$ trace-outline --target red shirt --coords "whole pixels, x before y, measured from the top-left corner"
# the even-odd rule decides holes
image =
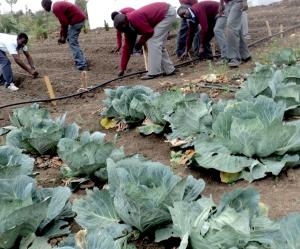
[[[61,37],[67,38],[68,26],[71,25],[75,25],[75,24],[83,22],[86,18],[84,12],[76,5],[68,2],[60,1],[52,4],[52,10],[55,15],[58,19],[61,25],[61,33],[60,31]]]
[[[179,0],[180,4],[182,5],[186,4],[184,5],[193,5],[197,3],[199,1],[195,0]]]
[[[117,31],[117,47],[120,48],[122,47],[122,33],[119,31]],[[121,9],[119,12],[126,15],[127,14],[135,10],[135,9],[130,7],[126,7],[126,8]]]
[[[138,42],[140,45],[144,45],[148,39],[152,37],[154,30],[155,26],[162,21],[165,17],[169,8],[170,8],[170,4],[163,2],[157,2],[145,6],[128,14],[127,15],[129,21],[132,26],[137,32],[138,34],[142,35]],[[125,71],[128,62],[130,58],[131,52],[134,46],[134,41],[128,39],[127,35],[125,35],[125,43],[122,49],[121,62],[120,66],[122,71]]]
[[[214,27],[216,22],[216,18],[219,13],[219,4],[218,2],[210,1],[203,1],[193,5],[191,9],[194,14],[198,20],[199,23],[201,27],[200,36],[200,44],[203,45],[206,39],[206,36],[209,30],[213,30]],[[190,48],[192,43],[192,39],[190,38],[191,34],[195,34],[195,25],[190,25],[189,27],[189,31],[187,37],[187,44],[186,44],[188,49]]]

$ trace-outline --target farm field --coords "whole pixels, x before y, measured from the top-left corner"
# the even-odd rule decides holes
[[[161,163],[168,166],[177,175],[181,177],[191,175],[196,179],[203,179],[206,185],[202,195],[211,196],[217,204],[225,192],[229,192],[241,187],[253,186],[260,194],[262,203],[269,207],[269,218],[274,219],[279,219],[291,213],[300,211],[300,169],[296,167],[285,170],[277,176],[268,175],[268,176],[250,183],[244,180],[229,184],[221,183],[219,173],[213,170],[208,170],[182,165],[176,165],[170,162],[172,149],[169,144],[165,142],[165,137],[161,135],[141,136],[135,126],[126,130],[118,132],[114,129],[106,130],[100,124],[100,113],[104,107],[103,101],[107,98],[102,88],[98,90],[75,98],[59,101],[56,108],[49,104],[40,104],[48,109],[54,118],[67,113],[67,121],[77,123],[83,131],[99,131],[107,134],[107,141],[116,141],[116,147],[124,146],[126,155],[139,154],[152,161]],[[268,55],[286,47],[294,48],[298,53],[300,46],[300,29],[287,34],[282,38],[276,38],[252,48],[253,58],[251,63],[244,64],[237,70],[230,70],[213,62],[199,62],[180,68],[175,76],[164,77],[148,81],[140,81],[137,75],[108,84],[104,88],[116,89],[120,86],[129,86],[142,85],[148,87],[157,92],[163,93],[167,90],[185,88],[190,84],[197,81],[206,74],[220,74],[227,78],[229,83],[239,86],[241,78],[253,71],[256,62],[264,63],[269,60]],[[70,52],[67,46],[57,46],[55,37],[42,42],[32,41],[29,46],[33,58],[37,66],[40,76],[48,75],[52,83],[57,97],[75,93],[80,86],[80,75],[73,66]],[[115,32],[112,28],[109,32],[102,30],[92,31],[81,35],[80,41],[90,66],[88,74],[90,85],[96,85],[107,80],[117,77],[119,60],[119,56],[110,53],[115,47]],[[267,35],[265,21],[268,20],[274,33],[279,31],[281,23],[285,29],[299,23],[300,1],[288,1],[264,7],[257,7],[249,9],[249,20],[251,39],[249,43]],[[19,92],[11,93],[0,87],[0,105],[48,97],[43,77],[33,80],[14,65],[16,81],[20,88]],[[53,156],[35,156],[34,172],[39,172],[36,177],[38,187],[51,188],[65,185],[69,181],[61,174],[62,161],[55,155]],[[149,249],[178,248],[178,241],[170,243],[154,243],[154,234],[142,235],[136,244],[138,249]],[[208,94],[213,100],[232,99],[235,95],[227,90],[219,90],[199,87],[198,91]],[[130,61],[127,73],[135,72],[144,70],[143,56],[133,56]],[[9,116],[14,108],[0,109],[0,128],[10,124]],[[81,188],[71,195],[71,202],[86,196],[85,189]],[[175,38],[168,40],[168,50],[175,63]],[[79,229],[77,224],[72,224],[72,231],[76,233]],[[90,182],[86,187],[91,189],[94,185]],[[103,183],[96,182],[96,186],[103,186]],[[225,88],[227,83],[223,83]]]

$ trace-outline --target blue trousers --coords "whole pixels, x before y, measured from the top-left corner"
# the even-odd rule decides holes
[[[176,54],[179,58],[185,51],[186,47],[186,42],[188,30],[189,29],[187,20],[185,19],[181,19],[181,23],[180,28],[177,35],[177,41]],[[200,41],[199,36],[199,26],[193,40],[193,51],[197,56],[199,52],[199,45]]]
[[[8,87],[12,82],[13,84],[13,74],[11,66],[11,62],[10,61],[6,55],[6,53],[0,50],[0,84],[3,83],[5,84],[5,87]]]
[[[84,22],[83,22],[70,26],[70,27],[68,31],[68,40],[70,48],[72,52],[75,64],[78,70],[82,71],[87,69],[87,63],[83,53],[80,47],[78,40],[80,32],[84,25]]]

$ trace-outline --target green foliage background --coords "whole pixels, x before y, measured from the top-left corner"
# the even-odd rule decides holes
[[[15,12],[7,14],[0,14],[0,33],[6,33],[17,34],[21,32],[25,32],[29,35],[30,39],[47,39],[50,34],[59,31],[59,27],[60,25],[56,17],[52,13],[48,13],[42,10],[34,13],[26,5],[26,9],[25,13],[22,11]],[[76,4],[87,14],[86,0],[76,0]],[[86,26],[83,32],[86,32],[88,28],[86,23]]]

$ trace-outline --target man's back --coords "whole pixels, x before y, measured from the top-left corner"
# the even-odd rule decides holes
[[[199,1],[195,0],[179,0],[180,4],[182,5],[186,4],[184,5],[193,5],[197,3]]]
[[[82,10],[76,5],[68,2],[61,1],[53,3],[52,8],[53,12],[57,17],[62,25],[73,25],[84,21],[86,17]]]
[[[145,33],[149,33],[153,32],[153,28],[161,21],[163,20],[170,6],[168,3],[162,2],[157,2],[145,6],[132,12],[128,14],[128,19],[134,28],[136,28],[138,32],[142,34]]]
[[[218,15],[219,11],[219,4],[218,2],[210,1],[201,1],[201,2],[194,4],[191,9],[197,17],[201,26],[205,26],[210,24],[215,23],[216,16]]]

